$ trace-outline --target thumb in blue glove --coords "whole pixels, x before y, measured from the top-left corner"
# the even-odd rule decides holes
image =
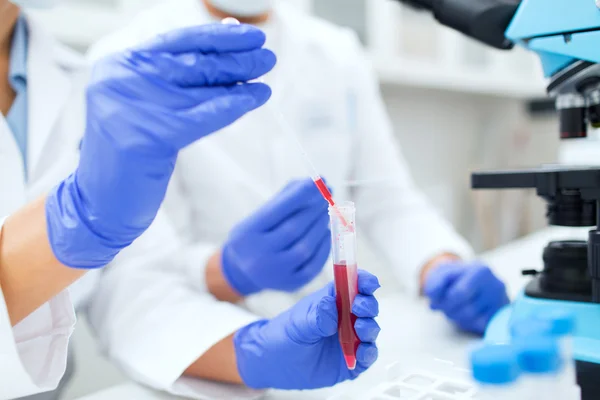
[[[257,211],[233,229],[222,250],[221,263],[223,274],[231,287],[241,295],[248,295],[266,289],[294,291],[308,283],[320,273],[330,253],[331,243],[327,202],[323,199],[315,185],[311,179],[303,179],[292,182]]]
[[[424,294],[430,299],[432,310],[440,310],[460,328],[466,331],[480,335],[484,333],[489,322],[494,315],[509,302],[504,283],[498,279],[486,265],[481,263],[467,263],[460,261],[443,263],[429,271],[424,286]]]
[[[287,389],[313,389],[332,386],[342,381],[354,379],[369,368],[377,360],[378,352],[375,342],[381,329],[374,319],[378,314],[378,303],[373,294],[379,287],[379,282],[375,276],[365,271],[359,270],[358,285],[359,292],[353,304],[353,313],[358,317],[355,323],[355,331],[361,342],[357,351],[357,367],[353,370],[348,370],[340,345],[337,330],[338,317],[336,308],[334,283],[330,283],[324,288],[306,297],[289,310],[270,320],[258,321],[243,328],[234,335],[234,344],[239,374],[247,386],[258,389],[270,388]]]

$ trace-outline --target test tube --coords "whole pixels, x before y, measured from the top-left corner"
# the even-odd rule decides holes
[[[332,255],[334,267],[334,275],[337,311],[338,311],[338,334],[341,347],[348,369],[353,370],[356,366],[356,352],[360,343],[355,331],[354,326],[357,317],[352,312],[352,305],[358,292],[357,261],[355,219],[355,207],[353,202],[344,202],[335,207],[329,206],[329,214],[331,223],[332,245]],[[344,217],[340,219],[339,214]]]

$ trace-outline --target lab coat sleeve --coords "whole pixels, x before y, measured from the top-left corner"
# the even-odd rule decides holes
[[[363,181],[385,178],[381,184],[368,184],[356,187],[353,195],[357,208],[358,222],[376,251],[383,256],[383,261],[393,268],[395,274],[405,289],[415,294],[419,291],[418,283],[421,269],[432,257],[446,252],[455,254],[465,259],[473,257],[472,250],[466,241],[456,233],[452,226],[440,216],[412,181],[409,170],[394,140],[392,125],[386,111],[376,76],[357,39],[353,37],[352,41],[354,49],[350,52],[357,57],[348,63],[349,71],[347,81],[352,83],[348,102],[357,110],[353,129],[356,136],[353,152],[355,161],[352,179]]]
[[[205,274],[208,261],[216,252],[220,250],[220,245],[204,240],[194,240],[195,236],[195,227],[196,219],[194,216],[194,206],[198,206],[196,202],[190,200],[191,196],[187,190],[184,169],[181,162],[185,155],[180,155],[179,161],[176,166],[174,173],[169,184],[167,195],[163,204],[162,208],[169,221],[170,226],[174,228],[175,232],[183,243],[179,252],[181,263],[180,263],[188,277],[188,281],[192,287],[199,291],[204,292],[208,291],[205,280]]]
[[[28,316],[13,328],[10,321],[5,303],[0,289],[0,400],[16,398],[52,390],[56,388],[65,372],[69,339],[75,325],[75,313],[67,290],[62,292]],[[0,229],[5,219],[0,218]]]
[[[197,289],[186,271],[185,259],[191,253],[182,253],[174,231],[163,215],[159,216],[149,230],[129,248],[119,255],[113,264],[105,270],[92,300],[87,309],[88,318],[104,352],[131,378],[150,387],[182,396],[198,399],[230,398],[251,399],[259,397],[262,393],[241,387],[182,377],[185,370],[213,345],[258,318],[241,308],[231,304],[217,301],[208,293]]]

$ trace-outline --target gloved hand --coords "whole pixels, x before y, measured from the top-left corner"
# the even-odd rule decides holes
[[[255,322],[239,330],[233,337],[238,369],[243,382],[249,387],[259,389],[269,388],[286,389],[313,389],[332,386],[343,381],[356,378],[376,361],[379,353],[375,344],[380,329],[374,318],[378,313],[378,303],[373,294],[379,287],[379,282],[375,276],[359,269],[358,282],[359,293],[353,304],[353,313],[358,317],[355,323],[355,330],[362,343],[358,347],[356,368],[352,371],[347,368],[340,345],[337,332],[337,313],[333,283],[303,299],[292,308],[273,319]]]
[[[79,165],[75,172],[53,190],[47,199],[46,210],[49,239],[55,255],[65,265],[78,268],[94,268],[104,266],[122,249],[130,244],[147,229],[153,220],[162,201],[177,158],[178,151],[195,141],[226,126],[267,101],[271,93],[269,87],[260,83],[244,83],[267,73],[275,64],[275,55],[262,47],[265,41],[264,32],[247,25],[238,26],[213,24],[170,32],[136,48],[101,59],[93,70],[87,93],[87,124],[82,144]],[[198,173],[211,173],[215,171],[198,171]]]
[[[245,296],[266,289],[272,289],[286,291],[295,291],[309,282],[319,274],[328,258],[331,247],[331,240],[329,227],[328,204],[322,197],[311,179],[304,179],[291,182],[278,194],[252,215],[233,229],[222,251],[221,262],[223,274],[231,287],[240,294]]]
[[[424,285],[424,294],[430,298],[432,310],[440,310],[461,329],[480,335],[484,333],[489,322],[496,312],[509,303],[504,283],[497,278],[486,265],[477,262],[473,263],[467,263],[459,261],[455,261],[442,264],[434,268],[429,272]]]

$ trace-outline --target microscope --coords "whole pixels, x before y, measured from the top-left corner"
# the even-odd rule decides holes
[[[568,309],[575,315],[577,328],[573,343],[577,369],[577,379],[582,391],[582,400],[600,399],[600,168],[545,166],[524,170],[481,172],[472,173],[472,189],[533,189],[547,202],[547,218],[550,225],[574,227],[592,227],[587,241],[555,241],[548,244],[543,253],[544,268],[541,272],[529,271],[533,278],[516,300],[495,316],[486,331],[486,341],[503,342],[509,338],[511,321],[527,319],[543,309]],[[600,128],[600,17],[600,0],[398,0],[408,5],[431,12],[440,23],[488,45],[507,51],[517,44],[539,54],[545,76],[549,78],[548,95],[555,99],[560,121],[560,136],[563,141],[586,138],[588,126]]]

